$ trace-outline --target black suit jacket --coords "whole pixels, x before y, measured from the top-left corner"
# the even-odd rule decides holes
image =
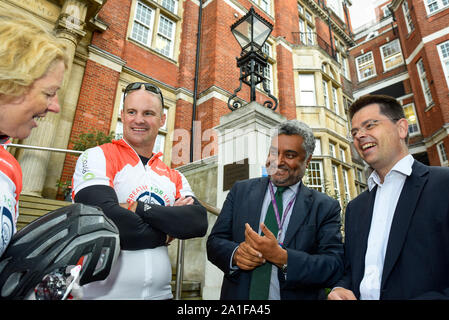
[[[340,207],[338,202],[324,194],[308,188],[301,183],[293,209],[284,241],[284,246],[288,253],[288,266],[286,278],[279,269],[278,275],[280,284],[280,291],[281,299],[313,299],[324,298],[324,288],[332,285],[341,277],[343,270],[343,248],[340,230]],[[212,230],[207,242],[207,249],[208,259],[225,273],[221,293],[221,299],[248,299],[252,271],[237,270],[231,274],[230,269],[231,256],[236,247],[245,240],[245,222],[249,224],[254,230],[259,230],[259,224],[262,206],[269,179],[265,177],[236,182],[229,193],[220,214]]]
[[[392,223],[388,240],[381,283],[380,299],[440,299],[449,297],[449,168],[429,167],[415,161],[412,168],[412,173],[406,180],[397,204]],[[345,227],[345,275],[337,285],[352,290],[358,299],[360,295],[360,283],[364,275],[365,257],[377,186],[370,192],[366,191],[349,203],[346,210]]]

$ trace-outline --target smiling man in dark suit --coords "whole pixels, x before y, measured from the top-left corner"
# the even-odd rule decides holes
[[[221,293],[221,299],[315,299],[324,298],[324,288],[333,284],[341,277],[343,268],[343,248],[340,231],[340,206],[338,202],[324,194],[308,188],[301,182],[315,147],[315,139],[311,129],[305,124],[296,120],[290,120],[281,124],[272,140],[266,164],[269,177],[256,178],[235,183],[228,195],[218,218],[207,241],[207,249],[208,259],[225,273]]]
[[[449,168],[428,167],[413,159],[408,150],[408,123],[405,118],[402,106],[394,99],[388,96],[370,95],[360,98],[351,105],[349,112],[352,123],[351,133],[354,140],[354,145],[360,155],[374,170],[368,181],[369,189],[350,202],[346,209],[345,232],[345,274],[327,298],[337,300],[364,299],[368,300],[387,299],[449,299]]]

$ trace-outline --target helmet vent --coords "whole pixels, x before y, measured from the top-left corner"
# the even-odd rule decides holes
[[[58,240],[62,239],[68,235],[68,230],[64,229],[47,240],[34,250],[26,257],[29,258],[33,258],[39,255],[44,252],[48,248],[54,245]]]

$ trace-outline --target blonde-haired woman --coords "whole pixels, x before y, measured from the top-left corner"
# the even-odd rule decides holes
[[[59,112],[60,108],[58,101],[57,92],[61,86],[67,64],[67,59],[64,45],[53,35],[31,17],[21,13],[0,3],[0,145],[0,207],[0,256],[2,255],[16,229],[16,224],[18,216],[18,198],[22,188],[22,173],[18,161],[2,147],[10,137],[24,139],[30,135],[32,128],[37,127],[36,119],[45,116],[47,112]]]

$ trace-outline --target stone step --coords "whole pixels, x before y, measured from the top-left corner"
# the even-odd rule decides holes
[[[19,230],[25,226],[39,217],[47,213],[71,204],[72,203],[64,201],[42,198],[33,196],[21,195],[19,199],[19,216],[17,224],[17,229]]]

